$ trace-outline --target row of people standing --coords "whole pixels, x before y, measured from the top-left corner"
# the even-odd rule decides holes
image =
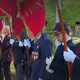
[[[30,48],[29,51],[32,55],[30,55],[31,61],[32,72],[31,75],[30,80],[36,80],[34,79],[38,80],[37,79],[41,80],[41,79],[46,77],[46,72],[47,74],[46,69],[46,65],[45,61],[46,57],[46,53],[43,43],[42,38],[43,37],[39,35],[38,39],[39,37],[39,40],[31,47],[30,47],[32,43],[31,40],[27,39],[26,41],[24,31],[23,29],[20,36],[21,37],[20,41],[12,39],[11,40],[11,36],[8,30],[5,30],[4,33],[6,35],[3,41],[0,41],[1,48],[2,52],[2,61],[4,70],[5,78],[7,80],[11,80],[10,64],[12,60],[11,61],[13,53],[12,52],[12,47],[13,45],[14,53],[15,66],[16,70],[16,80],[28,80],[28,65],[26,47],[27,46]],[[50,38],[50,36],[49,38],[45,32],[43,35],[43,36],[46,41],[46,43],[48,42],[47,48],[48,47],[50,53],[49,53],[51,57],[52,47],[53,47],[52,42]],[[33,56],[34,56],[37,51],[38,59],[37,57],[34,61]],[[2,75],[1,79],[2,77],[3,79],[3,73],[0,72]],[[2,66],[0,69],[2,70]],[[44,73],[44,75],[41,74]],[[37,66],[37,70],[36,68]],[[38,70],[39,72],[37,72]],[[40,74],[38,73],[40,72]],[[36,74],[38,75],[35,75]]]
[[[30,80],[47,80],[48,76],[47,78],[48,74],[50,75],[46,70],[46,62],[45,64],[46,56],[46,52],[44,42],[45,40],[46,46],[47,48],[49,53],[48,53],[51,58],[52,50],[53,46],[51,38],[49,36],[48,37],[46,33],[43,33],[42,36],[40,32],[39,34],[40,34],[38,37],[38,38],[37,42],[33,44],[33,41],[32,41],[28,39],[26,41],[24,31],[22,31],[21,36],[21,40],[19,41],[13,40],[15,39],[10,39],[10,44],[14,45],[13,46],[14,52],[15,61],[16,69],[16,80],[28,80],[29,79],[28,76],[28,68],[29,70],[28,65],[28,63],[26,50],[26,46],[28,46],[29,50],[30,59],[32,72],[31,73]],[[43,38],[44,36],[44,40],[43,42]],[[25,75],[25,79],[24,79],[24,75]]]
[[[11,34],[9,33],[9,29],[7,28],[3,30],[3,34],[5,35],[4,40],[0,40],[1,53],[0,54],[0,80],[3,80],[3,70],[4,72],[5,80],[12,80],[11,77],[10,64],[12,60],[12,56],[13,56],[15,60],[15,64],[13,65],[15,65],[16,73],[16,80],[29,80],[27,79],[28,73],[28,66],[27,57],[26,48],[27,47],[23,46],[23,43],[25,40],[24,41],[25,37],[23,30],[22,31],[20,37],[22,38],[20,40],[22,41],[19,41],[16,39],[17,40],[11,39]],[[13,54],[12,51],[14,48],[14,52]],[[29,46],[30,48],[30,45]],[[14,54],[14,57],[13,55]]]
[[[28,76],[28,63],[26,50],[26,46],[30,47],[29,48],[30,54],[30,58],[32,71],[31,73],[30,80],[69,80],[68,70],[67,63],[66,61],[68,61],[67,59],[65,62],[65,57],[63,56],[64,50],[65,52],[64,46],[62,34],[61,30],[60,23],[56,23],[56,24],[53,30],[52,34],[54,34],[56,39],[61,43],[58,47],[55,53],[54,59],[53,60],[51,59],[53,44],[51,38],[49,36],[48,37],[46,33],[41,33],[43,34],[39,33],[42,34],[38,36],[38,41],[36,43],[32,44],[32,41],[28,39],[26,40],[24,35],[25,35],[23,30],[21,33],[21,39],[20,41],[12,39],[8,39],[10,40],[10,44],[9,42],[10,46],[9,45],[10,49],[11,51],[11,45],[13,45],[14,51],[15,64],[16,68],[16,80],[27,80],[29,79]],[[69,32],[68,25],[66,23],[62,23],[64,24],[65,34],[66,39],[68,47],[75,53],[75,46],[72,42],[72,41],[69,36]],[[48,54],[50,58],[45,58],[48,57],[47,54]],[[5,80],[9,80],[9,76],[8,79]],[[2,53],[4,53],[3,51]],[[9,70],[8,72],[10,72]],[[72,80],[74,80],[73,78]],[[10,65],[10,62],[9,63]]]
[[[51,59],[52,47],[53,49],[52,39],[51,41],[50,37],[46,36],[48,35],[44,33],[43,34],[38,36],[38,41],[30,47],[32,47],[32,48],[30,57],[32,70],[31,77],[30,75],[30,80],[69,80],[68,70],[67,63],[64,59],[63,54],[64,50],[65,51],[64,47],[63,38],[61,30],[60,23],[58,22],[55,26],[53,30],[52,34],[54,34],[57,40],[61,43],[58,47],[57,49],[53,60]],[[66,23],[62,23],[64,24],[65,34],[66,39],[68,47],[74,52],[75,52],[75,46],[72,41],[70,37],[69,36],[69,32],[68,25]],[[48,54],[51,56],[48,56],[51,58],[45,58],[47,57],[47,51],[48,51]],[[34,59],[33,57],[35,54],[36,58]],[[48,79],[51,78],[53,79]],[[46,47],[45,45],[46,43]],[[47,50],[45,49],[49,49]],[[47,67],[46,65],[47,63]],[[51,74],[48,74],[49,73]]]
[[[66,60],[64,53],[65,54],[64,50],[65,51],[64,47],[63,38],[61,30],[60,24],[59,22],[57,23],[56,24],[53,30],[52,34],[54,34],[55,38],[61,43],[58,47],[55,53],[54,59],[52,61],[51,56],[53,44],[52,46],[52,39],[51,41],[50,37],[46,36],[48,35],[44,33],[43,34],[38,36],[38,41],[30,47],[32,47],[32,48],[30,57],[31,61],[32,72],[30,78],[30,80],[69,80],[69,76],[68,72],[69,74],[67,64],[67,62],[65,62],[70,60]],[[75,46],[72,41],[72,40],[69,36],[69,32],[68,25],[66,23],[62,23],[64,24],[65,34],[67,45],[69,48],[73,53],[74,55],[75,51]],[[80,68],[77,68],[79,64],[79,63],[77,64],[75,63],[80,61],[77,60],[79,60],[77,56],[76,58],[75,54],[71,60],[74,60],[75,59],[74,63],[76,64],[74,65],[73,63],[72,72],[71,79],[74,80],[75,80],[77,74],[78,72],[78,76],[80,72],[78,71],[80,70],[75,70],[75,67],[78,69]],[[47,52],[45,51],[48,51],[48,54],[50,55],[49,57],[51,58],[46,58],[47,56]],[[31,56],[36,55],[37,57],[36,59],[32,59],[34,58]],[[80,55],[78,54],[77,54],[78,57]],[[46,45],[48,47],[46,48]],[[48,49],[49,50],[45,50],[47,49]],[[77,52],[79,53],[79,51]],[[47,63],[47,67],[46,65]],[[79,78],[77,79],[79,80]],[[49,73],[51,74],[48,74]]]

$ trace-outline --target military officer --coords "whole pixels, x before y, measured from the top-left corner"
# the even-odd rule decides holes
[[[46,63],[45,62],[47,55],[46,48],[47,45],[48,52],[50,53],[48,53],[51,58],[51,56],[53,45],[51,38],[45,33],[45,32],[41,34],[41,32],[40,32],[37,37],[39,39],[36,41],[37,42],[33,44],[32,47],[33,51],[32,49],[32,55],[30,56],[31,62],[32,71],[31,75],[30,80],[46,80],[47,74],[46,67]],[[44,37],[44,41],[43,39]],[[45,40],[45,44],[44,43]],[[44,45],[46,44],[46,46]],[[42,30],[42,32],[43,32],[43,31]]]
[[[46,65],[47,63],[46,69],[47,71],[54,74],[55,80],[69,80],[68,69],[67,64],[63,57],[63,51],[65,50],[64,47],[63,38],[61,30],[60,22],[56,23],[55,27],[53,29],[52,35],[54,33],[56,39],[61,43],[56,50],[55,55],[53,60],[52,61],[50,57],[49,60],[47,57],[46,59]],[[68,26],[64,21],[63,23],[65,31],[65,34],[67,45],[74,53],[75,51],[75,46],[72,42],[71,38],[69,36],[69,31]]]

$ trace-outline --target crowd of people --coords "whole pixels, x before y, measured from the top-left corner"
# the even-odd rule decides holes
[[[4,40],[1,39],[0,42],[0,80],[3,80],[3,72],[4,70],[5,80],[11,80],[10,64],[12,60],[12,55],[14,58],[14,64],[16,72],[16,80],[69,80],[69,73],[68,69],[67,62],[70,62],[71,66],[71,80],[80,80],[79,73],[80,75],[80,46],[79,46],[80,44],[77,44],[78,47],[77,47],[73,44],[72,40],[69,35],[69,31],[68,26],[64,21],[63,23],[65,32],[65,36],[67,44],[67,47],[68,51],[65,51],[64,45],[63,36],[61,29],[60,22],[56,23],[51,33],[52,34],[54,34],[55,38],[61,43],[57,48],[54,57],[54,59],[50,58],[52,57],[52,51],[54,44],[53,46],[52,39],[44,32],[46,31],[41,30],[37,36],[37,40],[36,43],[34,43],[34,39],[29,39],[31,38],[26,39],[25,35],[25,31],[23,28],[22,31],[20,33],[20,40],[16,39],[17,38],[13,39],[11,36],[11,35],[7,29],[2,33],[5,35]],[[11,51],[14,50],[14,52]],[[29,51],[29,55],[28,53]],[[30,63],[29,61],[30,59]]]

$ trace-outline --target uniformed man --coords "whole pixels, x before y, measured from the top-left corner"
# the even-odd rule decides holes
[[[30,43],[28,39],[27,40],[26,42],[25,38],[25,34],[23,30],[22,29],[20,36],[20,41],[16,41],[13,39],[10,40],[10,43],[13,44],[14,54],[15,61],[16,67],[16,80],[28,80],[28,67],[27,54],[26,46],[28,46],[30,49]],[[28,43],[28,44],[27,45],[27,43]]]
[[[31,57],[30,55],[31,63],[32,71],[31,75],[30,80],[46,80],[47,74],[46,67],[46,63],[45,62],[47,55],[46,48],[47,46],[48,53],[50,57],[51,57],[51,56],[53,45],[52,41],[50,37],[49,37],[43,30],[41,31],[45,33],[40,34],[42,33],[40,32],[37,37],[38,41],[37,39],[36,44],[35,42],[33,46],[32,44],[32,50],[33,48],[32,53]],[[45,44],[44,42],[45,40]],[[45,45],[46,43],[46,47]],[[51,80],[51,79],[50,78],[50,80]]]
[[[52,61],[50,57],[49,60],[47,57],[46,59],[46,65],[47,63],[46,69],[47,71],[54,74],[55,80],[69,80],[68,70],[67,63],[64,59],[63,56],[63,51],[65,50],[64,47],[63,38],[61,30],[60,22],[56,23],[55,27],[53,29],[52,35],[54,33],[56,39],[61,43],[58,47],[55,53],[54,59]],[[68,25],[67,24],[63,22],[64,27],[65,31],[65,38],[66,36],[67,45],[74,53],[75,51],[75,46],[72,42],[71,38],[69,36],[69,32]]]

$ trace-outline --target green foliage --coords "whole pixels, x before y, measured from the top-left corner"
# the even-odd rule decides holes
[[[45,0],[45,7],[46,17],[46,21],[48,21],[47,29],[46,32],[51,38],[53,42],[53,46],[52,55],[56,54],[55,53],[55,38],[53,34],[51,36],[49,33],[50,30],[51,32],[56,22],[56,1],[54,0]]]
[[[55,39],[54,34],[47,34],[51,37],[53,44],[52,55],[55,55],[56,46],[55,43]]]
[[[55,14],[56,10],[56,5],[55,0],[45,0],[45,5],[46,17],[47,22],[48,20],[47,30],[50,31],[52,30],[56,22],[56,12]]]
[[[63,22],[65,22],[71,27],[72,27],[76,26],[75,22],[78,20],[80,20],[80,13],[79,15],[80,11],[80,1],[78,0],[61,0],[61,11]],[[48,32],[52,30],[56,22],[56,0],[45,0],[45,7],[46,15],[46,19],[48,22],[47,30],[47,34],[50,34]],[[53,46],[53,52],[51,53],[55,54],[55,45],[54,47],[55,43],[55,40],[53,39],[55,39],[53,35],[48,35],[52,38],[53,42],[54,46],[53,44],[54,48]],[[74,32],[73,31],[73,33],[74,33]]]
[[[61,0],[62,2],[62,13],[63,21],[67,23],[68,23],[68,25],[72,27],[76,25],[75,22],[78,20],[80,20],[80,14],[79,16],[80,10],[80,1],[78,0]]]
[[[13,62],[11,62],[10,67],[11,70],[14,71],[15,71],[15,68]]]

